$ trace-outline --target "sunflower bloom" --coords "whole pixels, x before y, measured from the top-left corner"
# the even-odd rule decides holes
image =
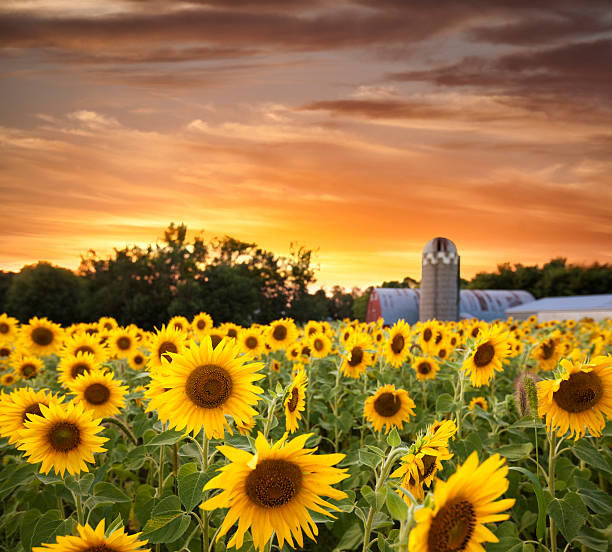
[[[349,477],[347,470],[332,467],[344,458],[345,454],[313,454],[316,449],[303,448],[311,434],[301,435],[287,442],[285,436],[271,447],[260,432],[255,442],[256,454],[229,446],[219,446],[218,450],[229,459],[231,463],[219,469],[221,473],[209,481],[203,489],[222,489],[221,493],[203,503],[201,507],[206,510],[229,508],[218,535],[217,541],[238,521],[238,528],[226,546],[242,548],[246,531],[250,529],[255,548],[261,552],[275,532],[280,550],[285,541],[292,547],[303,547],[303,533],[314,540],[319,531],[309,512],[311,510],[335,518],[324,507],[334,510],[339,509],[321,497],[325,496],[338,500],[346,498],[347,494],[331,486]]]
[[[500,513],[514,506],[515,499],[495,500],[505,493],[509,485],[507,477],[508,469],[503,458],[496,454],[479,464],[477,452],[473,452],[469,457],[446,482],[438,480],[435,485],[434,494],[434,506],[421,508],[415,512],[416,527],[411,531],[409,538],[409,552],[438,552],[442,551],[467,552],[475,552],[484,550],[482,542],[498,542],[498,538],[484,524],[509,519],[509,514]]]
[[[488,385],[496,371],[503,371],[502,362],[510,353],[508,337],[508,333],[503,331],[501,327],[493,327],[487,330],[480,332],[475,349],[471,355],[464,364],[463,368],[470,377],[471,383],[474,387],[480,387],[484,385]]]
[[[401,430],[403,429],[403,423],[409,421],[410,417],[414,414],[415,403],[404,389],[395,389],[395,385],[385,385],[377,390],[373,396],[367,398],[364,404],[364,410],[363,414],[367,421],[371,423],[376,431],[382,431],[385,425],[385,433],[388,433],[394,426]]]
[[[286,421],[286,430],[293,434],[299,427],[298,421],[302,418],[300,412],[305,411],[306,398],[307,378],[305,369],[297,372],[289,389],[284,402]]]

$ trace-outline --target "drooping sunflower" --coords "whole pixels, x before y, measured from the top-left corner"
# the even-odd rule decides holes
[[[403,320],[398,320],[390,330],[388,339],[385,344],[384,349],[385,358],[389,364],[396,368],[400,367],[408,357],[410,350],[410,326]]]
[[[275,350],[286,348],[294,342],[297,337],[297,329],[293,320],[289,318],[284,318],[271,322],[269,325],[267,333],[267,341],[274,351]]]
[[[181,354],[171,353],[172,362],[163,359],[163,369],[151,374],[151,384],[159,386],[164,390],[152,396],[146,411],[157,410],[158,416],[162,421],[168,421],[171,427],[180,430],[184,429],[197,433],[203,428],[208,438],[222,438],[225,428],[232,432],[225,416],[230,416],[236,421],[247,422],[258,412],[250,406],[256,404],[263,390],[252,383],[263,378],[265,374],[257,373],[264,365],[258,362],[246,363],[247,358],[240,354],[240,348],[233,339],[224,338],[213,350],[210,338],[206,337],[201,344],[184,348]]]
[[[247,436],[245,435],[250,435],[256,424],[256,420],[252,417],[251,420],[245,423],[238,421],[234,424],[240,435]]]
[[[90,413],[84,410],[83,404],[71,402],[64,405],[52,402],[49,406],[40,405],[41,416],[29,415],[24,428],[19,436],[20,442],[19,449],[23,450],[28,462],[34,464],[42,461],[40,472],[46,474],[53,468],[56,474],[64,475],[65,470],[72,475],[88,470],[86,462],[95,463],[94,453],[107,450],[101,445],[109,439],[95,435],[104,429],[100,424],[100,420],[92,418]]]
[[[415,404],[405,389],[395,389],[394,385],[389,384],[379,388],[374,395],[367,398],[364,404],[364,409],[363,414],[367,421],[371,423],[376,431],[382,432],[384,425],[386,434],[394,427],[398,427],[399,431],[403,429],[403,423],[409,421],[411,416],[415,414],[414,410]]]
[[[104,345],[100,343],[100,335],[91,335],[84,333],[79,333],[65,339],[62,349],[62,356],[69,356],[76,355],[79,353],[87,353],[93,355],[96,362],[101,363],[107,360],[109,353],[108,348]]]
[[[192,330],[198,339],[202,339],[213,327],[213,321],[212,317],[208,314],[204,312],[201,312],[193,318],[191,325]]]
[[[428,429],[425,435],[420,436],[411,446],[408,454],[402,457],[400,466],[389,476],[402,478],[401,486],[412,494],[416,500],[422,501],[424,497],[423,485],[430,486],[436,472],[443,469],[442,462],[449,459],[454,455],[448,450],[448,441],[455,433],[457,428],[453,420],[445,420],[433,424]],[[409,502],[407,497],[400,490],[399,494],[405,501]]]
[[[101,418],[117,414],[125,405],[125,401],[124,397],[128,390],[128,386],[122,386],[120,380],[115,380],[112,373],[96,370],[80,375],[71,381],[68,386],[72,394],[75,395],[75,401],[81,402],[86,409],[91,411],[94,418]]]
[[[416,373],[417,378],[420,382],[426,379],[435,379],[436,375],[439,370],[440,366],[434,359],[427,357],[414,357],[412,361],[412,366]]]
[[[554,335],[539,343],[532,353],[534,357],[538,362],[540,370],[553,370],[556,366],[561,356],[562,350],[559,337]]]
[[[477,452],[473,452],[469,457],[446,482],[438,480],[435,485],[433,498],[435,506],[421,508],[415,512],[416,527],[411,531],[409,538],[409,552],[438,552],[442,551],[465,552],[483,552],[482,542],[498,542],[498,538],[484,524],[509,519],[509,514],[500,513],[514,506],[515,499],[504,499],[495,501],[508,490],[509,483],[507,478],[508,468],[505,464],[505,459],[496,453],[479,465]]]
[[[152,354],[149,357],[149,363],[152,370],[161,368],[162,364],[162,358],[171,363],[171,355],[168,353],[179,353],[185,344],[186,338],[186,334],[182,332],[175,327],[170,325],[167,327],[162,325],[162,329],[157,331],[153,338],[150,349]]]
[[[44,543],[39,547],[33,547],[31,552],[147,552],[151,549],[145,549],[141,548],[149,541],[145,540],[141,541],[137,540],[141,533],[137,533],[132,535],[128,535],[123,528],[116,529],[107,536],[105,536],[105,521],[103,518],[94,530],[90,525],[77,525],[77,530],[80,536],[56,536],[56,543],[50,544]]]
[[[9,316],[5,313],[0,313],[0,343],[9,342],[13,342],[17,337],[18,333],[19,323],[17,319]]]
[[[354,378],[359,378],[374,361],[374,354],[367,350],[373,348],[373,344],[369,335],[365,333],[355,332],[350,337],[346,345],[346,353],[341,368],[344,375]]]
[[[538,413],[540,417],[545,416],[547,425],[550,431],[556,430],[559,436],[563,435],[569,430],[571,436],[575,435],[576,440],[585,434],[587,429],[593,435],[599,437],[605,425],[605,417],[612,418],[612,355],[595,357],[587,364],[583,364],[579,361],[561,360],[560,366],[561,372],[556,379],[538,381]]]
[[[25,427],[25,423],[28,419],[28,413],[38,417],[42,415],[40,405],[49,406],[51,402],[61,402],[62,399],[45,390],[37,391],[29,387],[18,389],[3,398],[1,403],[0,412],[0,437],[9,437],[9,444],[14,444],[18,442],[21,434]]]
[[[256,454],[229,446],[218,446],[220,450],[231,462],[220,469],[221,473],[205,484],[205,489],[222,489],[221,493],[203,503],[201,507],[207,510],[229,508],[216,540],[220,540],[238,520],[238,528],[226,546],[239,548],[243,546],[245,532],[250,529],[255,548],[261,552],[275,532],[281,550],[285,541],[292,547],[303,547],[303,532],[314,541],[318,530],[309,510],[335,517],[322,507],[338,511],[337,507],[322,498],[329,497],[338,500],[345,498],[347,494],[331,486],[349,477],[345,470],[332,467],[344,458],[345,454],[313,454],[316,449],[303,448],[311,434],[300,435],[285,443],[287,434],[271,447],[260,432],[255,442]]]
[[[40,358],[26,354],[20,356],[14,360],[13,365],[14,370],[21,378],[25,380],[34,378],[39,372],[43,368],[44,364]]]
[[[305,411],[306,397],[306,390],[308,382],[305,369],[297,372],[287,393],[284,403],[286,422],[286,431],[293,433],[298,430],[299,426],[298,422],[302,417],[300,412]]]
[[[45,318],[32,317],[29,321],[27,325],[21,327],[20,337],[26,347],[33,353],[40,356],[54,353],[59,349],[61,342],[63,333],[61,327]]]
[[[100,367],[93,354],[80,352],[75,355],[66,356],[61,359],[58,365],[58,370],[59,374],[58,379],[63,385],[67,385],[79,375],[90,372]]]
[[[255,358],[263,353],[265,349],[264,340],[259,330],[252,328],[248,328],[240,331],[237,339],[240,346],[241,350],[251,358]]]
[[[138,344],[136,336],[132,330],[128,328],[120,328],[120,327],[111,331],[106,342],[107,343],[111,354],[119,358],[129,358],[131,354],[135,351]]]
[[[142,370],[146,365],[148,358],[143,352],[137,349],[138,350],[133,351],[128,358],[128,362],[130,367],[135,370]]]
[[[503,371],[502,364],[503,360],[510,355],[508,335],[501,326],[493,326],[480,334],[473,352],[465,362],[463,368],[470,377],[471,383],[474,387],[480,387],[484,385],[488,385],[490,381],[494,376],[495,371]]]
[[[323,358],[327,357],[330,353],[332,348],[332,342],[326,334],[322,333],[315,333],[309,337],[308,341],[309,341],[311,353],[313,357],[318,358]]]
[[[477,406],[481,408],[482,410],[487,411],[488,409],[488,403],[484,397],[480,396],[477,397],[473,397],[468,406],[469,410],[473,410]]]

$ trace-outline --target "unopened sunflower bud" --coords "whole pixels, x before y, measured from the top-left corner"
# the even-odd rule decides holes
[[[515,400],[517,411],[521,417],[530,416],[537,416],[537,408],[538,404],[537,395],[537,377],[535,374],[528,372],[524,372],[515,379]]]

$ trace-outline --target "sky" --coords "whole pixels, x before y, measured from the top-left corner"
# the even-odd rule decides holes
[[[74,269],[89,248],[105,255],[128,244],[153,244],[170,222],[183,223],[208,239],[227,234],[285,256],[292,241],[314,250],[320,285],[365,286],[410,276],[420,280],[421,250],[435,236],[449,237],[458,247],[464,279],[503,263],[541,264],[558,256],[575,263],[612,262],[612,5],[605,1],[445,0],[188,0],[4,0],[0,4],[0,269],[13,270],[42,259]]]

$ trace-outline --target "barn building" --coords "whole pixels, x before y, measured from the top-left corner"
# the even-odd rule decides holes
[[[605,318],[612,318],[612,294],[600,294],[596,295],[569,296],[565,297],[548,297],[511,307],[506,310],[506,314],[520,320],[526,319],[535,314],[540,321],[561,320],[579,320],[583,318],[591,318],[595,320],[601,320]]]

